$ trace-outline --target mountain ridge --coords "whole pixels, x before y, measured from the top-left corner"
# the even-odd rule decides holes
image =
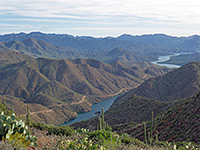
[[[80,36],[73,36],[66,34],[48,34],[37,32],[33,32],[26,34],[27,33],[14,34],[0,35],[0,41],[5,42],[9,42],[15,40],[23,41],[23,40],[32,38],[44,41],[48,43],[62,48],[74,53],[71,57],[73,58],[77,56],[78,57],[94,58],[102,61],[101,57],[97,57],[103,53],[106,53],[117,47],[124,49],[128,51],[131,51],[140,56],[146,57],[149,61],[156,60],[158,56],[181,52],[196,52],[200,51],[198,46],[199,38],[194,38],[197,36],[185,37],[174,37],[162,34],[146,35],[138,36],[126,35],[122,35],[115,38],[113,37],[107,38],[109,37],[101,38],[88,37]],[[188,49],[188,45],[195,42],[197,46],[193,46],[193,49]]]
[[[140,85],[138,88],[134,89],[123,96],[118,98],[116,102],[135,94],[139,96],[143,96],[152,99],[160,100],[161,101],[176,100],[192,96],[193,95],[200,90],[200,71],[199,73],[200,67],[200,62],[194,62],[183,66],[165,75],[158,77],[153,78],[148,80]]]
[[[61,110],[62,105],[60,104],[65,104],[68,110],[71,111],[71,114],[75,113],[74,110],[88,111],[93,103],[99,102],[103,99],[109,98],[112,95],[117,93],[123,89],[133,88],[148,78],[155,75],[159,75],[170,71],[170,69],[160,67],[148,64],[149,66],[145,70],[137,68],[131,67],[125,64],[119,69],[117,65],[105,64],[97,60],[91,59],[60,60],[41,58],[34,59],[34,58],[29,59],[29,57],[25,57],[21,59],[22,61],[11,62],[11,64],[5,64],[0,67],[0,94],[5,95],[9,95],[24,99],[24,102],[32,104],[37,103],[49,108],[58,105]],[[154,70],[158,70],[156,74],[150,72],[149,71],[147,75],[145,71],[149,68]],[[84,96],[86,96],[85,101],[79,104],[75,102],[81,101]],[[18,55],[21,56],[22,54],[13,52],[14,57]],[[11,52],[5,53],[4,51],[3,55],[9,54],[9,57],[11,57]],[[69,105],[74,102],[77,105]],[[63,117],[67,120],[72,118]],[[147,78],[141,78],[145,76]]]

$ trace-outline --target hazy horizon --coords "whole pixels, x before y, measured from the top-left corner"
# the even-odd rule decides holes
[[[57,33],[49,32],[35,31],[32,31],[28,32],[14,32],[2,34],[0,34],[1,36],[13,34],[22,34],[20,33],[28,34],[35,33],[39,32],[38,33],[46,34],[50,34],[65,35],[70,35],[76,37],[87,37],[100,38],[104,38],[111,37],[116,38],[123,35],[139,36],[150,35],[160,35],[158,34],[162,35],[162,34],[167,36],[176,37],[188,37],[193,36],[195,35],[200,36],[200,34],[184,35],[176,36],[178,35],[173,35],[162,33],[151,33],[147,34],[149,33],[145,34],[133,34],[123,33],[115,36],[111,36],[107,35],[108,36],[104,35],[106,36],[101,36],[85,35],[75,35],[67,33]]]

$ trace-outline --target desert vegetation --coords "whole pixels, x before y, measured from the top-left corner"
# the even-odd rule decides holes
[[[144,142],[141,141],[133,137],[127,133],[119,134],[115,132],[112,132],[112,128],[105,122],[104,117],[104,112],[102,109],[102,113],[99,117],[99,122],[97,130],[91,131],[87,129],[81,128],[76,130],[69,126],[61,126],[49,125],[44,123],[40,123],[32,122],[30,119],[29,109],[27,109],[27,113],[26,118],[22,119],[16,117],[14,113],[10,115],[11,111],[8,111],[8,113],[1,112],[0,119],[1,141],[0,145],[0,149],[5,150],[17,149],[21,150],[25,149],[52,150],[101,150],[125,150],[123,149],[132,150],[153,149],[158,150],[164,149],[175,150],[189,149],[193,150],[200,149],[199,145],[189,141],[177,142],[172,142],[160,141],[157,135],[155,139],[153,136],[156,125],[153,112],[152,112],[150,124],[150,131],[146,134]],[[148,130],[145,123],[143,123],[143,129],[145,133]],[[158,132],[155,134],[159,134]]]

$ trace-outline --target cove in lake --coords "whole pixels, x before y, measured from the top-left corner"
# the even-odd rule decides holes
[[[174,53],[176,54],[161,56],[159,56],[157,61],[151,62],[152,63],[160,66],[164,66],[170,68],[177,68],[182,67],[180,65],[168,64],[163,64],[160,62],[165,62],[169,60],[170,60],[171,57],[178,56],[182,54],[192,54],[190,53]]]
[[[99,111],[100,113],[103,107],[105,112],[106,111],[108,110],[108,109],[113,103],[120,95],[118,95],[114,97],[106,100],[104,100],[99,103],[93,105],[92,104],[91,111],[83,113],[79,113],[77,117],[78,118],[76,118],[73,120],[67,121],[69,122],[64,123],[64,125],[70,125],[76,122],[78,122],[89,119],[97,115],[97,114],[94,113]]]

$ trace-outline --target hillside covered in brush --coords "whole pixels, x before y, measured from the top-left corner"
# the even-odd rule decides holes
[[[147,129],[146,133],[150,132],[150,129],[152,117],[152,111],[156,119],[153,119],[154,129],[152,134],[154,139],[156,139],[156,135],[160,141],[166,141],[173,142],[190,140],[198,143],[200,141],[199,136],[200,130],[199,125],[200,127],[200,99],[198,87],[199,83],[199,62],[195,62],[186,65],[180,68],[161,76],[149,79],[143,83],[138,87],[130,91],[125,94],[120,96],[108,110],[105,114],[105,120],[113,129],[119,133],[129,133],[134,137],[140,140],[144,141],[144,127],[143,122],[145,122]],[[74,127],[77,128],[83,127],[88,129],[95,130],[99,120],[97,116],[88,120],[80,122],[73,124]],[[140,96],[135,95],[134,91],[144,92],[142,96],[151,97],[147,98]],[[156,95],[158,97],[152,97]],[[193,93],[192,97],[190,95]]]
[[[154,65],[144,69],[139,68],[135,66],[132,67],[117,61],[117,62],[110,64],[105,64],[93,59],[60,60],[47,59],[41,58],[36,59],[28,57],[28,59],[24,56],[21,62],[4,65],[0,68],[0,95],[8,95],[24,99],[20,102],[31,104],[39,104],[51,110],[46,111],[42,114],[45,115],[49,112],[55,111],[55,107],[61,110],[60,114],[64,114],[62,122],[63,122],[75,117],[78,112],[82,112],[89,111],[92,104],[99,102],[103,99],[111,97],[124,90],[128,90],[137,86],[145,80],[153,76],[162,74],[170,71],[170,69],[158,67]],[[6,57],[11,57],[10,51]],[[40,113],[35,113],[36,115],[40,115]],[[15,52],[13,57],[15,57],[16,53]],[[5,55],[7,53],[1,53]]]
[[[146,81],[137,88],[130,91],[126,94],[125,95],[120,97],[117,101],[118,101],[129,98],[130,96],[135,95],[133,94],[153,99],[163,101],[169,101],[176,100],[189,97],[192,96],[199,91],[200,87],[200,62],[195,62],[188,64],[181,67],[180,68],[166,74],[158,77],[152,78]]]
[[[158,135],[159,140],[164,141],[172,142],[179,141],[193,141],[199,144],[200,144],[200,114],[200,97],[198,93],[197,95],[193,97],[181,102],[177,105],[176,105],[161,115],[156,118],[156,127],[153,133],[154,138],[156,135],[156,130],[157,130],[159,134]],[[144,140],[144,129],[142,124],[135,126],[134,126],[130,124],[128,125],[124,125],[123,127],[124,131],[122,132],[126,132],[132,134],[132,136],[141,140]],[[150,129],[150,123],[148,123],[147,126],[147,131],[151,130]]]
[[[3,65],[11,64],[20,62],[26,60],[31,59],[33,58],[27,55],[22,54],[17,51],[6,51],[4,52],[0,52],[0,66]]]
[[[123,124],[127,124],[135,122],[133,123],[135,124],[140,123],[144,121],[149,121],[151,118],[151,113],[152,111],[157,115],[162,113],[173,106],[173,105],[177,103],[178,102],[162,102],[155,100],[153,100],[146,98],[134,95],[133,96],[127,99],[125,99],[116,104],[115,103],[106,111],[105,116],[105,121],[115,130],[120,131],[118,130],[123,130],[123,128],[118,128]],[[95,117],[85,121],[75,123],[72,125],[76,128],[80,128],[83,127],[92,130],[96,129],[97,126],[99,122],[98,117],[98,116]]]
[[[148,60],[148,59],[134,53],[135,52],[125,50],[121,48],[115,48],[111,50],[111,51],[103,53],[101,57],[100,55],[102,61],[108,63],[110,63],[114,61],[119,61],[129,63],[140,62],[144,62]]]
[[[150,132],[151,124],[151,112],[154,112],[153,134],[152,138],[155,139],[157,135],[160,142],[161,141],[175,142],[182,141],[192,141],[199,144],[200,138],[199,134],[200,130],[199,125],[200,127],[200,94],[197,95],[187,99],[173,102],[161,102],[140,97],[134,96],[123,102],[122,101],[111,107],[105,114],[105,119],[108,124],[113,128],[113,130],[120,134],[127,133],[140,140],[144,142],[144,127],[142,122],[146,122],[146,133]],[[95,130],[99,122],[98,116],[88,120],[80,122],[73,124],[73,127],[78,128],[85,128]]]

